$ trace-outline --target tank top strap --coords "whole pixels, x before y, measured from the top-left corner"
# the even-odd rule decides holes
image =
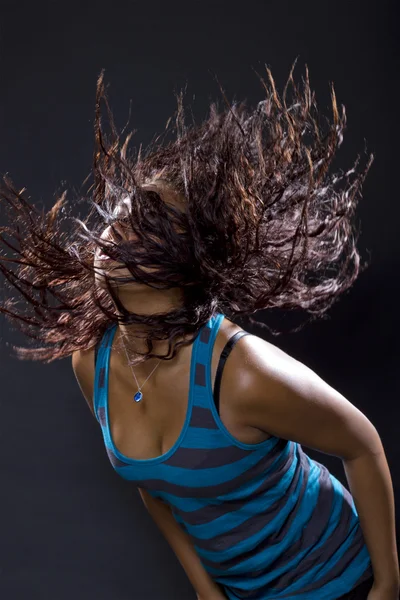
[[[103,419],[99,419],[99,408],[104,399],[102,393],[104,387],[107,363],[108,349],[111,342],[112,344],[113,333],[115,333],[116,324],[113,323],[107,327],[102,337],[95,347],[95,370],[94,383],[93,406],[95,415],[100,424],[103,424]]]
[[[218,332],[225,315],[217,312],[202,329],[193,348],[193,354],[191,380],[192,410],[190,426],[211,429],[219,428],[219,419],[215,420],[215,416],[219,414],[219,399],[221,380],[224,366],[228,356],[239,339],[245,335],[251,335],[249,332],[243,331],[236,332],[227,342],[220,356],[213,391],[212,387],[211,374],[212,355],[215,342]]]

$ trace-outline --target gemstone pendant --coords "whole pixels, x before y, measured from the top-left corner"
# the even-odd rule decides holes
[[[143,396],[141,392],[139,390],[134,396],[135,403],[136,402],[140,402],[142,400],[142,396]]]

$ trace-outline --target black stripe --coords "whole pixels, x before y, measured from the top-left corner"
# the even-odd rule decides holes
[[[233,347],[240,338],[246,335],[252,335],[251,333],[241,330],[235,334],[229,339],[222,352],[220,358],[216,374],[213,397],[217,411],[219,415],[219,405],[220,387],[222,375],[223,368],[227,358],[231,351]]]

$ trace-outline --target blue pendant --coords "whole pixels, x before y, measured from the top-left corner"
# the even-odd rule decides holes
[[[140,402],[142,399],[142,394],[139,390],[134,396],[135,403],[136,402]]]

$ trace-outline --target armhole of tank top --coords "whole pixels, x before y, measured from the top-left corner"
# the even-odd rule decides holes
[[[252,335],[251,333],[243,330],[238,332],[237,332],[229,339],[224,348],[221,354],[217,368],[213,394],[212,394],[215,405],[218,414],[219,416],[219,405],[220,387],[223,369],[227,358],[232,350],[232,349],[239,339],[246,335]]]

